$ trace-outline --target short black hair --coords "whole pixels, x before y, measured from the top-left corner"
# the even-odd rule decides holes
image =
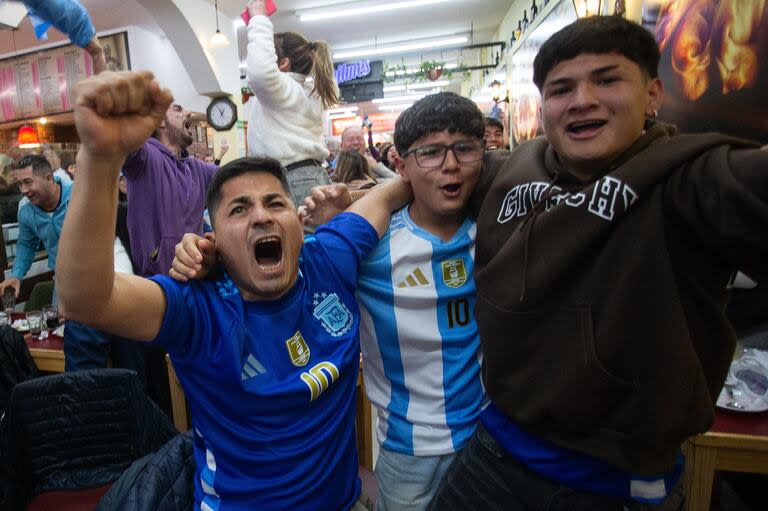
[[[404,155],[415,141],[431,133],[446,131],[453,133],[457,132],[481,139],[484,137],[485,125],[484,117],[476,104],[469,99],[450,92],[441,92],[421,98],[399,116],[395,124],[394,141],[398,154]]]
[[[214,175],[208,187],[206,195],[206,203],[212,223],[217,208],[221,199],[221,188],[228,181],[239,176],[251,173],[264,173],[271,174],[279,180],[290,200],[292,196],[283,168],[277,160],[267,157],[262,158],[250,157],[244,157],[232,161],[221,167]]]
[[[584,54],[597,54],[618,53],[635,63],[652,78],[658,77],[658,69],[660,58],[660,52],[655,39],[651,32],[641,26],[618,15],[594,16],[580,19],[558,31],[543,44],[535,57],[533,65],[534,71],[533,80],[540,92],[548,74],[558,63],[569,60]]]
[[[30,154],[22,157],[17,163],[15,169],[23,169],[31,166],[34,175],[43,176],[54,173],[48,160],[44,156],[35,154]]]
[[[500,129],[503,131],[504,127],[502,121],[494,117],[486,117],[485,120],[485,126],[488,127],[492,126]]]

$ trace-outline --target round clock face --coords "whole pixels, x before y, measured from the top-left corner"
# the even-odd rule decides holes
[[[237,114],[235,105],[228,98],[220,98],[212,101],[207,110],[208,123],[218,130],[226,130],[230,129],[237,119]]]

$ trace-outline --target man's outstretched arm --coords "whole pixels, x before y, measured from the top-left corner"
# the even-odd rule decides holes
[[[166,307],[164,294],[158,285],[146,279],[114,272],[113,261],[118,174],[126,155],[136,150],[153,132],[162,120],[172,99],[170,92],[161,88],[149,72],[132,73],[104,73],[79,83],[76,87],[75,122],[82,144],[78,159],[78,177],[74,186],[60,240],[57,273],[57,292],[63,312],[67,317],[115,334],[137,340],[152,340],[159,332]]]

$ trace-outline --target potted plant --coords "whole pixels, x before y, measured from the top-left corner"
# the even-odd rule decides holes
[[[431,81],[435,81],[440,78],[443,74],[445,67],[445,62],[432,60],[434,61],[423,61],[420,66],[420,73],[427,79]]]

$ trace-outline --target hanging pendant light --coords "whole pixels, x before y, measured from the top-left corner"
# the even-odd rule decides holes
[[[216,0],[215,1],[216,30],[216,31],[210,39],[209,44],[211,48],[223,48],[229,46],[229,41],[227,37],[221,32],[219,28],[218,12],[218,1]]]
[[[39,139],[36,130],[32,126],[24,125],[19,128],[17,139],[18,144],[19,148],[24,149],[31,149],[39,147],[40,145]]]

